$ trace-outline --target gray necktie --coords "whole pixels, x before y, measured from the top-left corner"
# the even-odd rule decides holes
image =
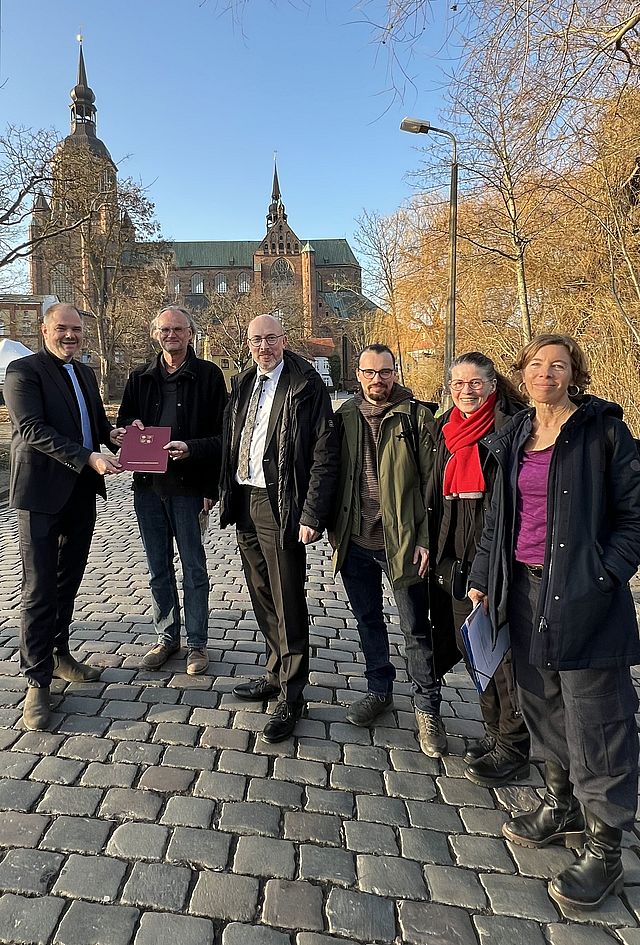
[[[238,462],[238,478],[246,481],[249,477],[249,460],[251,443],[254,431],[260,397],[262,392],[264,383],[268,380],[268,375],[260,374],[255,384],[249,404],[241,437]]]
[[[83,443],[84,447],[93,451],[93,439],[89,414],[85,399],[75,372],[74,366],[68,362],[63,365],[71,380],[78,404],[80,414]]]

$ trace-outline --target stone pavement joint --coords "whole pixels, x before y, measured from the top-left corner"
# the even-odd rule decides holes
[[[461,664],[444,679],[442,711],[451,753],[440,761],[420,753],[396,610],[385,588],[392,660],[397,669],[394,706],[371,730],[348,724],[346,709],[367,690],[358,636],[341,582],[332,580],[329,546],[323,541],[308,549],[308,590],[311,619],[311,682],[306,692],[307,708],[292,738],[271,746],[260,737],[271,705],[242,703],[230,692],[239,679],[262,674],[265,654],[241,570],[233,530],[220,531],[215,516],[205,543],[210,570],[209,670],[197,678],[185,674],[186,646],[155,673],[142,667],[141,658],[154,640],[147,572],[126,476],[108,482],[110,503],[101,506],[87,571],[77,599],[71,644],[79,657],[104,668],[100,681],[70,686],[58,678],[52,686],[53,724],[50,732],[24,732],[20,720],[25,684],[17,664],[20,578],[15,512],[0,512],[0,847],[0,943],[56,945],[433,945],[640,945],[640,840],[636,830],[624,836],[625,891],[592,913],[573,915],[558,909],[547,894],[547,881],[576,855],[560,846],[531,851],[505,842],[500,829],[512,811],[533,809],[544,784],[536,764],[526,782],[491,791],[466,781],[462,759],[469,739],[482,731],[476,692]]]

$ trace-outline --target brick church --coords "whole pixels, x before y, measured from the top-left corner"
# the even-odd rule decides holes
[[[277,311],[279,298],[286,292],[297,301],[297,317],[308,355],[338,354],[342,363],[342,375],[345,380],[350,374],[346,363],[351,355],[339,322],[366,308],[376,308],[361,293],[361,267],[346,239],[312,239],[300,237],[290,224],[281,193],[277,169],[274,163],[272,193],[266,216],[266,226],[260,238],[249,240],[180,241],[169,244],[170,256],[164,300],[184,305],[193,312],[197,321],[203,321],[222,296],[236,295],[240,303],[246,296],[248,319],[258,311]],[[105,144],[97,137],[95,95],[88,85],[82,46],[80,46],[77,83],[71,92],[71,132],[58,146],[53,171],[54,180],[51,204],[40,194],[34,205],[32,228],[36,230],[56,212],[56,167],[63,165],[65,155],[87,153],[102,168],[96,182],[96,189],[111,188],[117,194],[116,167]],[[54,295],[88,310],[93,307],[86,291],[80,299],[69,267],[71,258],[82,260],[74,265],[84,267],[81,232],[72,230],[54,244],[49,243],[47,255],[34,253],[31,259],[31,284],[34,295]],[[220,350],[204,345],[201,352],[219,362],[228,378],[234,367]],[[123,366],[123,381],[131,361],[131,352],[115,350],[113,358]],[[131,247],[135,246],[136,235],[126,214],[120,214]],[[87,359],[97,367],[97,361],[88,352]]]

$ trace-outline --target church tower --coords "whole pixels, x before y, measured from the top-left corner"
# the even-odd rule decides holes
[[[52,162],[52,185],[50,205],[41,193],[34,203],[30,233],[37,238],[49,231],[66,227],[76,219],[90,218],[93,226],[106,232],[117,210],[117,169],[105,144],[97,137],[95,95],[88,83],[82,45],[80,40],[77,81],[70,93],[71,131],[56,148]],[[91,306],[88,266],[82,248],[82,236],[80,227],[45,240],[31,258],[31,279],[33,292],[37,294],[55,294],[63,301],[69,301],[84,309]]]
[[[297,322],[301,313],[305,334],[311,334],[315,316],[312,294],[309,290],[308,274],[303,271],[307,262],[303,257],[301,241],[289,224],[279,184],[277,165],[274,159],[274,168],[271,200],[266,217],[267,231],[254,255],[254,271],[256,290],[261,291],[272,311],[281,311],[286,322],[286,310],[294,308],[298,311]]]

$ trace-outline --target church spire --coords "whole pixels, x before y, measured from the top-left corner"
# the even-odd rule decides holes
[[[286,222],[287,216],[281,195],[278,177],[276,160],[274,155],[274,172],[271,202],[266,219],[268,229],[277,222]]]
[[[88,84],[82,46],[82,37],[78,37],[80,45],[79,54],[77,83],[70,93],[72,102],[70,106],[71,110],[71,130],[73,134],[82,129],[86,135],[95,135],[96,114],[95,101],[95,96]]]

